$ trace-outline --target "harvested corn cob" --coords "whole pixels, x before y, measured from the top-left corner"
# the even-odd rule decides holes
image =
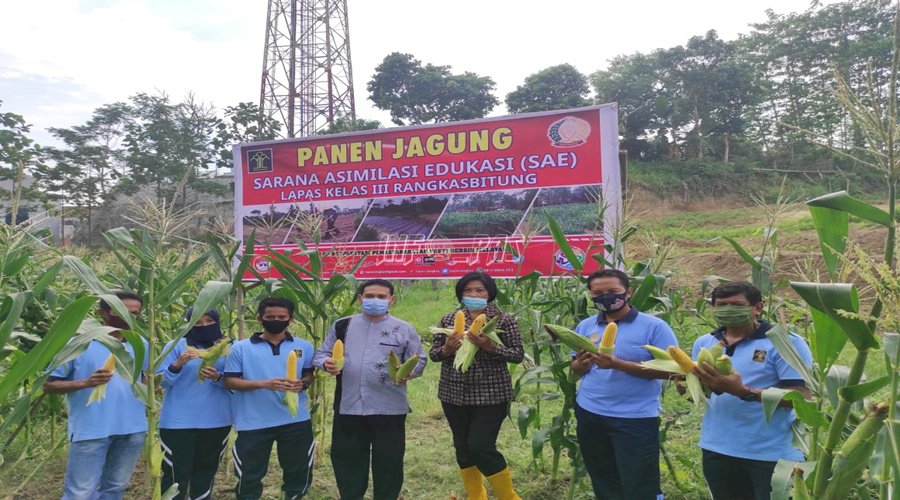
[[[344,343],[339,339],[335,341],[332,352],[332,360],[336,368],[339,370],[343,368],[345,360],[344,353]]]
[[[297,351],[291,350],[287,357],[286,370],[286,379],[289,381],[297,381],[297,370],[298,358]],[[292,391],[286,391],[284,397],[284,401],[287,406],[292,417],[296,417],[299,406],[299,394]]]
[[[392,350],[389,355],[388,366],[388,370],[389,376],[394,383],[394,384],[398,384],[414,370],[420,358],[416,354],[401,364],[399,357]]]
[[[657,360],[670,360],[672,359],[666,350],[660,348],[652,345],[644,345],[643,347]]]
[[[86,406],[90,406],[92,404],[100,402],[105,399],[107,387],[107,382],[94,387],[89,396]],[[115,358],[113,354],[109,354],[109,355],[100,369],[115,372]]]
[[[461,310],[456,312],[454,319],[454,323],[453,334],[459,336],[463,335],[465,331],[465,313]]]
[[[723,354],[718,358],[714,364],[715,367],[718,372],[724,375],[730,375],[733,371],[732,363],[728,356]]]
[[[614,351],[615,343],[617,332],[617,324],[613,322],[609,322],[605,327],[599,348],[599,351],[606,354],[612,354]]]
[[[214,366],[217,361],[230,353],[230,340],[226,338],[222,338],[210,348],[205,350],[196,350],[201,353],[199,357],[202,361],[198,371],[198,378],[200,383],[204,382],[201,372],[204,368],[208,368]]]
[[[553,340],[560,342],[577,351],[581,350],[593,353],[595,354],[599,352],[597,346],[595,346],[591,340],[563,326],[549,324],[545,324],[544,327]]]
[[[479,348],[466,337],[463,337],[461,344],[455,355],[454,362],[454,368],[464,373],[468,371],[474,361],[474,358]],[[487,318],[485,314],[481,314],[473,320],[468,330],[471,335],[480,335],[482,331],[485,327],[487,322]],[[497,316],[492,321],[496,320]]]
[[[685,373],[691,373],[696,366],[696,365],[686,353],[677,346],[672,345],[668,347],[667,351],[671,357]]]

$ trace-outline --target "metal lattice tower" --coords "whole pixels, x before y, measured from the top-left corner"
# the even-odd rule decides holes
[[[263,114],[282,123],[287,137],[300,137],[312,135],[343,115],[355,120],[355,109],[346,0],[269,0],[261,87],[260,106]]]

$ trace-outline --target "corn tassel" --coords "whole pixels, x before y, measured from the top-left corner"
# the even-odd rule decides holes
[[[672,345],[668,347],[667,351],[670,356],[679,366],[685,373],[692,373],[696,365],[686,353],[677,346]]]
[[[339,339],[335,341],[332,352],[332,361],[337,369],[340,370],[343,368],[345,360],[344,351],[344,343]]]
[[[198,371],[198,378],[200,383],[203,383],[205,379],[202,377],[201,373],[204,368],[208,368],[214,366],[217,361],[230,353],[230,348],[231,344],[230,340],[226,338],[222,338],[209,349],[197,351],[201,353],[199,357],[202,361]]]
[[[613,322],[609,322],[605,327],[599,348],[599,351],[606,354],[613,354],[617,332],[617,324]]]
[[[654,359],[659,360],[670,360],[672,359],[666,350],[660,348],[652,345],[644,345],[643,347],[652,355]]]
[[[94,387],[89,396],[86,406],[96,403],[101,402],[106,396],[108,382]],[[113,354],[109,354],[109,355],[100,369],[115,373],[115,358]]]
[[[455,313],[454,320],[453,334],[457,336],[463,335],[465,331],[465,314],[461,309]]]
[[[287,357],[286,372],[286,379],[289,381],[297,381],[297,372],[298,358],[297,351],[291,350]],[[292,417],[296,417],[299,409],[299,394],[292,391],[286,391],[284,397],[284,401],[287,406]]]
[[[549,324],[545,324],[544,328],[554,341],[560,342],[577,351],[587,351],[595,354],[599,352],[598,349],[591,340],[563,326]]]

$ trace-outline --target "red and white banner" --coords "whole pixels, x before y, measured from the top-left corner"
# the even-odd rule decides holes
[[[299,250],[299,242],[318,249],[325,262],[325,274],[348,272],[360,259],[365,259],[355,273],[357,278],[455,278],[478,268],[496,277],[512,277],[537,271],[546,276],[568,274],[574,269],[551,238],[547,222],[549,216],[558,223],[578,257],[600,252],[620,214],[621,194],[618,155],[617,112],[614,104],[593,107],[442,124],[246,144],[234,146],[236,235],[243,240],[256,231],[253,267],[265,277],[278,277],[269,265],[264,244],[279,252]],[[594,259],[585,259],[583,273],[589,273],[599,267]],[[302,264],[306,258],[292,251],[293,258]]]

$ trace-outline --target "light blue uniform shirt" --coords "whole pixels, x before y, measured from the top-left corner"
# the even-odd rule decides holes
[[[313,368],[314,347],[307,341],[287,334],[285,339],[278,345],[271,344],[256,333],[251,338],[235,342],[225,363],[225,377],[240,377],[245,380],[267,380],[277,378],[285,378],[288,353],[293,350],[298,352],[298,379],[302,372]],[[292,417],[288,408],[284,401],[284,392],[267,389],[255,389],[253,390],[235,390],[232,396],[232,414],[235,428],[239,431],[243,431],[275,427],[310,420],[306,391],[299,392],[299,407],[296,417]]]
[[[577,404],[584,409],[597,415],[624,418],[646,418],[658,416],[662,381],[647,379],[613,369],[604,369],[592,364],[589,370],[581,378],[576,397]],[[671,329],[665,321],[650,315],[642,313],[632,307],[628,314],[616,322],[618,327],[614,353],[617,358],[632,362],[642,362],[654,358],[643,346],[648,344],[664,349],[672,345],[678,345],[678,341]],[[607,322],[599,315],[594,315],[580,322],[575,331],[583,336],[590,338],[596,335],[594,345],[598,346]]]
[[[202,359],[194,359],[187,362],[177,371],[172,371],[172,365],[187,349],[187,340],[182,338],[169,353],[156,372],[163,374],[162,387],[165,392],[160,417],[159,427],[165,429],[204,429],[230,426],[232,422],[231,413],[231,394],[224,386],[221,380],[217,382],[206,379],[201,384],[198,377]],[[212,366],[221,373],[225,371],[225,359],[221,358]],[[171,346],[171,341],[166,347]]]
[[[412,325],[388,314],[373,320],[362,314],[351,316],[344,341],[345,349],[345,361],[340,380],[340,415],[401,415],[409,412],[406,383],[394,384],[387,374],[387,362],[390,351],[394,351],[402,363],[415,355],[419,355],[419,360],[412,374],[417,377],[423,373],[427,359],[418,334]],[[322,370],[325,360],[331,356],[336,337],[335,327],[333,324],[324,341],[316,353],[314,365]]]
[[[726,455],[741,458],[768,461],[787,460],[800,461],[804,459],[802,452],[791,445],[792,437],[791,425],[795,419],[794,411],[789,408],[778,407],[767,424],[762,404],[755,401],[748,402],[729,394],[712,394],[702,421],[700,443],[700,448]],[[803,386],[805,381],[780,355],[774,345],[765,334],[773,325],[762,321],[760,327],[750,336],[726,349],[725,353],[730,356],[733,368],[740,374],[744,385],[758,389],[785,386]],[[720,329],[710,334],[704,335],[695,341],[692,355],[695,360],[702,347],[711,348],[724,334],[724,330]],[[803,359],[811,366],[812,360],[811,351],[803,338],[791,333],[791,340]]]
[[[105,438],[112,436],[132,434],[147,431],[145,405],[133,394],[131,382],[116,372],[107,385],[106,396],[102,401],[86,406],[93,388],[80,389],[66,394],[69,415],[68,420],[68,433],[70,442]],[[83,354],[54,369],[50,376],[50,380],[65,380],[72,381],[86,379],[95,371],[101,368],[111,353],[100,341],[92,341]],[[133,348],[127,341],[123,345],[130,355],[134,356]],[[145,356],[143,370],[148,368],[148,360]],[[142,338],[146,353],[148,343]]]

